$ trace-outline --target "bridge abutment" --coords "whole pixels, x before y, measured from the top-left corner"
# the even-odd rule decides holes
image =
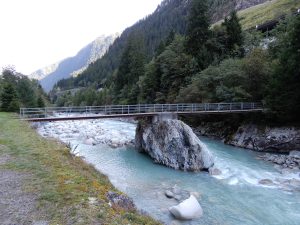
[[[154,116],[153,115],[152,122],[152,123],[159,122],[170,119],[178,119],[178,114],[176,113],[160,113],[158,114]]]

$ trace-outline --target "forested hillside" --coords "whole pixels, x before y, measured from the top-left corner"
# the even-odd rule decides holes
[[[31,80],[26,76],[16,72],[10,68],[5,68],[0,75],[0,111],[19,111],[19,107],[44,107],[47,100],[46,96],[37,80]]]
[[[114,43],[106,54],[100,59],[93,63],[78,77],[61,81],[58,85],[59,89],[62,90],[71,89],[75,87],[89,87],[93,85],[95,89],[102,87],[107,78],[111,77],[120,64],[121,55],[129,39],[138,38],[143,42],[143,53],[145,56],[145,60],[148,61],[152,58],[159,46],[168,36],[171,31],[173,31],[178,34],[184,34],[186,30],[188,13],[190,8],[191,0],[164,0],[158,7],[154,13],[141,20],[131,27],[127,28]],[[209,8],[210,22],[215,22],[221,19],[231,11],[235,9],[242,9],[267,1],[265,0],[208,0]]]
[[[254,31],[243,31],[239,19],[235,10],[231,11],[222,23],[211,28],[210,25],[213,17],[211,1],[200,1],[196,0],[184,1],[169,0],[163,2],[156,12],[125,31],[104,57],[93,64],[82,74],[76,78],[60,81],[56,89],[70,89],[76,87],[83,87],[79,91],[71,93],[66,92],[58,98],[54,91],[52,96],[57,105],[92,105],[115,104],[158,103],[189,102],[223,102],[246,101],[263,101],[273,113],[270,117],[283,121],[296,120],[299,112],[299,69],[297,65],[299,58],[299,17],[295,15],[287,16],[285,20],[281,22],[277,29],[268,34],[270,38],[264,39],[264,34]],[[161,21],[155,26],[146,25],[154,21]],[[222,2],[226,5],[230,1],[217,1],[218,3]],[[173,20],[169,21],[167,16],[171,15]],[[161,33],[161,27],[165,27],[165,32]]]

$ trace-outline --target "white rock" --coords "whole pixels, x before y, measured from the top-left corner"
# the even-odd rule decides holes
[[[175,218],[183,220],[189,220],[201,217],[203,215],[203,211],[199,203],[196,198],[192,195],[191,194],[190,198],[175,206],[170,207],[169,210],[174,216]]]
[[[84,144],[89,145],[94,145],[95,143],[94,139],[92,138],[88,138],[90,139],[86,139],[84,142]]]

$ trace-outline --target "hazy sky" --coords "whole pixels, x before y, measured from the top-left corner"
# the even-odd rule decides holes
[[[157,6],[162,0],[0,0],[0,27],[1,31],[0,38],[0,70],[3,66],[10,65],[14,65],[17,71],[25,74],[29,74],[35,70],[60,60],[67,57],[75,55],[79,50],[102,34],[110,34],[123,31],[126,27],[130,26],[155,10]]]

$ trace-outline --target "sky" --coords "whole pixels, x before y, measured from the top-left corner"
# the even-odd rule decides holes
[[[10,66],[14,66],[16,71],[20,72],[26,75],[31,73],[38,69],[56,62],[67,57],[75,55],[80,49],[100,36],[119,33],[139,20],[152,13],[161,2],[163,0],[0,0],[0,27],[1,31],[0,38],[0,71],[3,67]]]

